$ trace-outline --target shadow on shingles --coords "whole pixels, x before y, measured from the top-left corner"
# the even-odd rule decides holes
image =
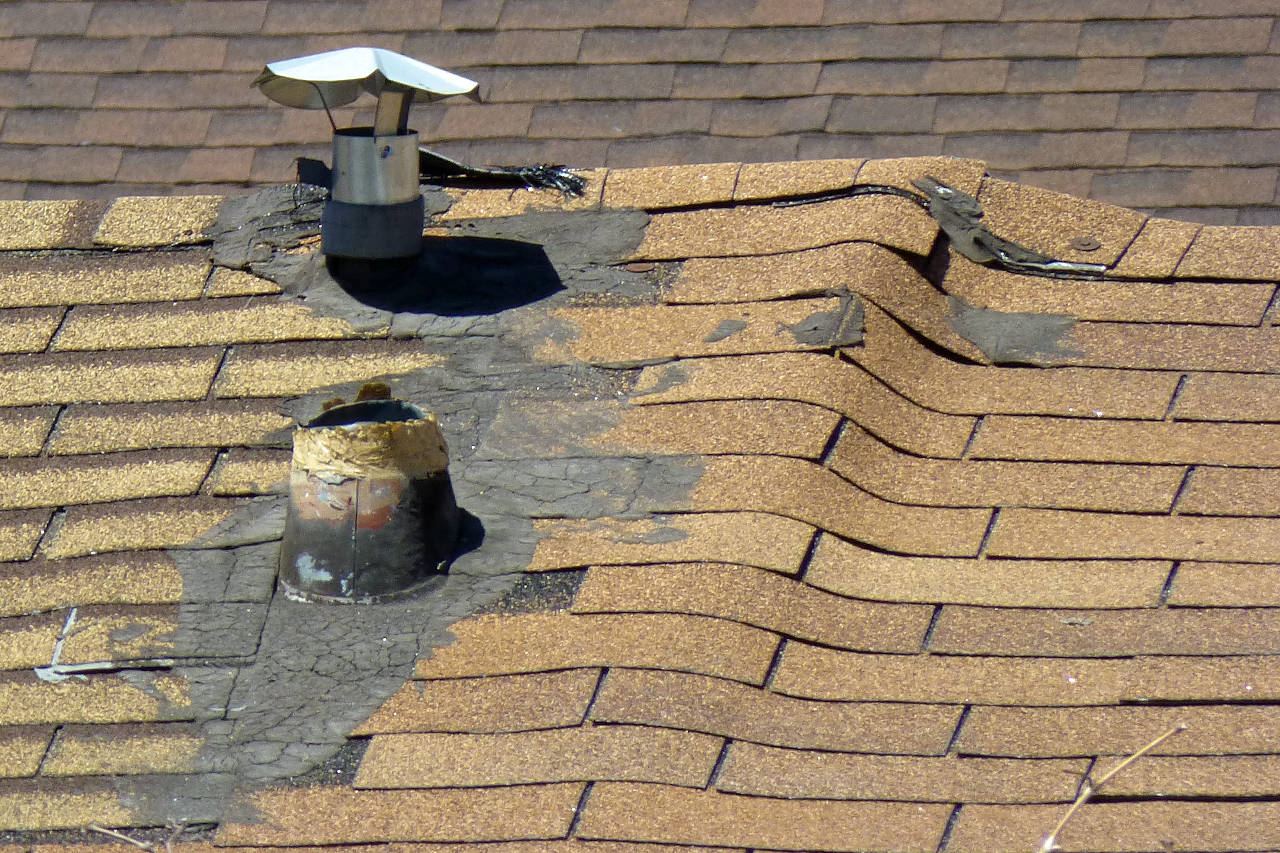
[[[368,306],[394,312],[422,313],[451,316],[471,316],[495,313],[536,302],[564,289],[560,278],[541,245],[510,239],[471,236],[424,237],[421,252],[413,259],[372,261],[330,257],[325,260],[328,273],[350,297]]]

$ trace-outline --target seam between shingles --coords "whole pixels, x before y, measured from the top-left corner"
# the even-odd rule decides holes
[[[66,510],[63,506],[54,509],[43,530],[32,552],[33,557],[42,553],[46,547],[57,535],[61,528],[66,515]]]
[[[1157,607],[1163,608],[1167,606],[1168,601],[1171,595],[1176,576],[1181,566],[1182,561],[1174,560],[1168,575],[1159,594],[1157,602]]]
[[[45,769],[47,764],[51,759],[56,744],[64,728],[64,724],[58,723],[55,727],[38,764],[35,774],[36,778],[45,776]]]
[[[45,458],[53,456],[51,446],[60,422],[69,408],[69,404],[64,403],[59,405],[58,410],[51,422],[49,427],[42,441],[40,449],[36,455]]]
[[[592,694],[586,706],[585,706],[580,725],[584,725],[590,721],[592,712],[604,685],[607,676],[609,671],[609,667],[603,667],[598,678]]]
[[[975,420],[971,433],[961,453],[959,458],[963,460],[970,458],[971,451],[978,437],[979,432],[985,421],[986,415],[979,415]]]
[[[233,346],[225,346],[215,370],[210,381],[209,386],[204,397],[205,401],[212,401],[216,400],[216,388],[222,372],[226,365],[234,348]]]
[[[1265,328],[1275,319],[1275,315],[1280,309],[1280,284],[1274,288],[1267,307],[1264,311],[1257,325],[1261,328]]]
[[[594,786],[594,781],[587,781],[575,809],[574,814],[565,836],[566,839],[572,839],[574,836],[587,806],[589,798]]]
[[[761,687],[767,690],[771,688],[772,683],[780,666],[783,654],[789,638],[784,636],[780,636],[778,645],[771,660],[761,685]]]
[[[977,552],[975,556],[980,559],[985,558],[985,552],[996,525],[1001,512],[1002,507],[995,507],[981,541]]]
[[[225,446],[214,448],[214,455],[206,472],[194,494],[203,495],[211,495],[214,482],[215,474],[225,461],[225,456],[228,452],[230,448]]]
[[[848,417],[842,414],[827,440],[817,460],[818,464],[826,467],[834,451],[845,431],[850,421]]]
[[[944,853],[948,845],[955,826],[957,824],[963,804],[957,803],[953,807],[944,826],[938,845],[936,849],[936,853]]]
[[[922,637],[921,643],[920,652],[927,653],[934,633],[939,622],[943,611],[943,604],[935,604],[930,621]]]
[[[67,320],[71,311],[71,306],[62,306],[62,313],[56,327],[46,343],[43,352],[48,353],[55,352],[54,347],[59,335],[65,326]]]
[[[1163,417],[1162,421],[1172,421],[1175,409],[1181,394],[1189,380],[1189,375],[1186,373],[1181,373],[1175,387]]]
[[[961,735],[962,730],[969,716],[972,709],[972,705],[966,704],[962,708],[961,712],[943,755],[953,755]]]
[[[705,789],[710,790],[716,788],[724,767],[727,761],[728,752],[733,741],[731,737],[726,737],[711,771],[709,775]]]
[[[1179,514],[1178,505],[1182,497],[1188,486],[1193,473],[1198,466],[1194,465],[1189,465],[1185,470],[1183,475],[1170,504],[1169,514],[1175,516]]]
[[[803,582],[818,548],[821,537],[824,531],[821,527],[815,527],[814,533],[811,538],[805,553],[802,558],[795,575],[795,580]]]

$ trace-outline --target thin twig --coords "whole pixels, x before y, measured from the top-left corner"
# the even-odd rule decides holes
[[[187,826],[183,823],[174,824],[171,834],[163,841],[166,853],[173,853],[172,844],[182,833]]]
[[[1163,733],[1121,762],[1101,777],[1096,783],[1092,783],[1087,777],[1083,780],[1080,793],[1054,828],[1046,837],[1036,853],[1050,853],[1057,849],[1057,837],[1072,815],[1112,778],[1140,757],[1156,747],[1170,737],[1187,728],[1186,723],[1179,723]]]
[[[90,824],[86,827],[90,830],[101,833],[133,845],[142,850],[152,853],[155,849],[154,844],[150,842],[142,841],[133,838],[123,833],[94,824]]]

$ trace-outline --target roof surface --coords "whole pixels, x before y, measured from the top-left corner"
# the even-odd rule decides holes
[[[531,191],[431,189],[423,256],[373,282],[326,267],[316,250],[317,193],[295,185],[239,200],[198,197],[0,203],[0,450],[0,826],[15,845],[111,842],[92,823],[163,841],[165,823],[189,826],[175,849],[417,842],[479,845],[464,849],[658,851],[661,845],[789,850],[1032,851],[1081,786],[1177,723],[1188,728],[1130,767],[1068,823],[1060,842],[1070,851],[1259,850],[1280,848],[1280,370],[1276,305],[1280,229],[1203,226],[1164,220],[991,178],[980,161],[923,159],[596,170],[581,201]],[[365,607],[294,604],[273,593],[292,425],[373,378],[439,414],[450,444],[453,487],[476,523],[450,575],[420,600]],[[994,233],[1057,258],[1106,264],[1106,278],[1089,281],[1014,275],[966,261],[915,204],[884,194],[778,207],[770,201],[866,183],[907,188],[926,173],[979,199]]]
[[[1079,196],[1216,224],[1273,224],[1280,163],[1280,33],[1275,32],[1276,0],[451,0],[146,0],[94,2],[5,2],[0,8],[0,198],[34,198],[243,191],[243,187],[292,180],[297,155],[327,156],[330,127],[322,113],[289,110],[270,103],[247,83],[267,62],[360,44],[392,49],[479,81],[485,104],[451,102],[415,109],[413,126],[442,151],[478,163],[552,162],[617,167],[682,163],[937,155],[983,158],[1002,177]],[[353,111],[341,110],[338,125],[352,124]]]

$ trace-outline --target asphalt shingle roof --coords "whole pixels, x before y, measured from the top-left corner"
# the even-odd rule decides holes
[[[424,256],[480,251],[508,291],[467,291],[485,310],[450,300],[448,279],[423,277],[413,305],[331,285],[317,260],[313,221],[295,209],[280,241],[234,264],[226,244],[229,205],[211,197],[3,203],[0,416],[0,826],[14,844],[109,840],[77,831],[94,822],[137,834],[170,821],[193,825],[175,848],[433,842],[461,850],[660,850],[659,845],[816,850],[1034,850],[1079,787],[1177,722],[1188,725],[1072,818],[1060,840],[1069,850],[1264,850],[1280,846],[1279,524],[1275,229],[1190,226],[990,178],[978,161],[920,159],[593,171],[587,198],[562,205],[549,193],[483,189],[432,190],[452,204],[428,223]],[[291,426],[374,377],[441,416],[460,502],[485,529],[426,602],[358,608],[292,604],[272,596]],[[1108,265],[1104,279],[1078,282],[991,271],[956,254],[931,218],[900,197],[847,198],[783,207],[758,201],[858,183],[909,184],[928,173],[978,196],[993,231],[1039,250]],[[555,269],[555,288],[527,284],[540,263]]]

